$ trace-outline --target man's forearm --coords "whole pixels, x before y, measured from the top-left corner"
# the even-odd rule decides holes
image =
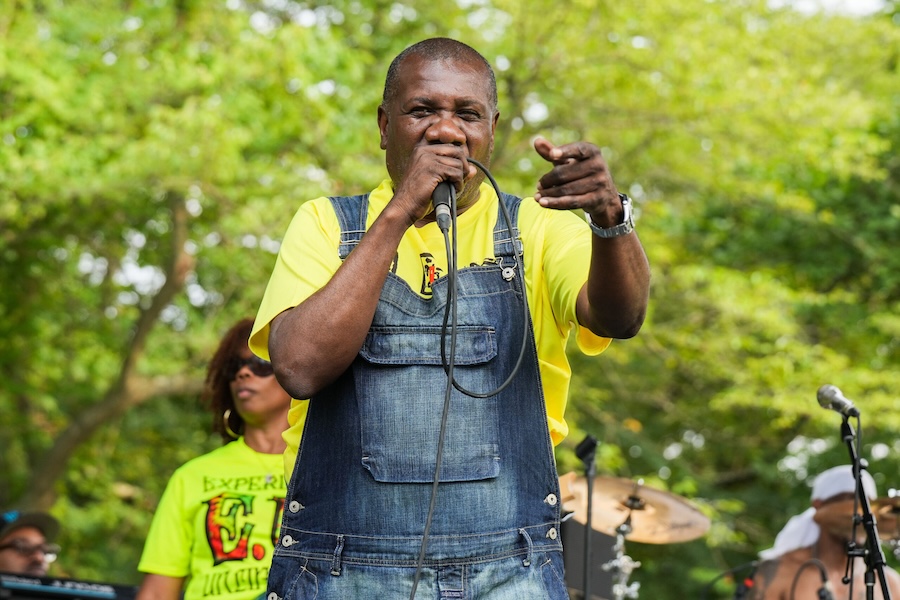
[[[616,238],[604,239],[594,236],[592,243],[592,257],[588,280],[579,299],[579,323],[600,336],[622,339],[633,337],[641,329],[646,313],[649,296],[650,268],[646,255],[636,233]]]
[[[269,338],[269,352],[279,382],[294,398],[308,398],[332,382],[346,370],[356,357],[371,324],[381,290],[403,234],[410,224],[403,214],[395,215],[386,209],[335,273],[328,283],[299,305],[281,313],[272,321]]]

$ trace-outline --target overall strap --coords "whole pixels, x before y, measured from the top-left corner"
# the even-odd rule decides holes
[[[509,213],[512,226],[512,235],[510,235],[509,228],[506,217],[501,205],[498,202],[498,214],[496,224],[493,232],[495,256],[506,256],[510,257],[523,254],[523,246],[519,230],[517,225],[519,208],[522,198],[501,192],[500,200],[506,207]]]
[[[345,260],[361,239],[366,230],[365,226],[368,206],[368,194],[350,196],[329,197],[338,219],[341,230],[340,236],[339,255],[341,260]],[[505,214],[499,204],[496,224],[493,232],[495,256],[514,256],[523,252],[523,246],[517,224],[521,198],[507,193],[501,193],[500,201],[505,205],[509,213],[513,232],[511,236]]]
[[[329,197],[338,219],[341,230],[340,236],[339,255],[342,261],[346,259],[349,254],[358,244],[366,230],[366,221],[369,193],[351,196]]]

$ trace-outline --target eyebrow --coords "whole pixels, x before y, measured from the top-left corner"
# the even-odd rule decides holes
[[[457,107],[475,107],[484,109],[489,105],[486,103],[473,97],[464,97],[462,98],[458,98],[454,105]],[[430,106],[437,104],[433,98],[420,96],[416,96],[408,99],[403,105],[414,104],[424,104]]]

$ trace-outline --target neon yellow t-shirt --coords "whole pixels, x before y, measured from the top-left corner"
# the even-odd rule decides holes
[[[571,371],[565,351],[569,332],[576,327],[578,345],[585,354],[599,354],[609,345],[610,339],[597,336],[577,324],[575,307],[578,293],[587,279],[591,254],[591,233],[586,223],[572,212],[546,209],[527,197],[520,205],[518,224],[524,247],[526,293],[535,330],[535,339],[551,437],[556,445],[569,433],[564,417]],[[341,263],[338,253],[340,225],[328,198],[318,198],[301,205],[286,233],[251,334],[250,349],[268,359],[269,324],[281,312],[299,304],[328,282]],[[400,243],[394,265],[395,273],[423,296],[430,296],[429,277],[446,275],[448,269],[443,234],[434,222],[421,227],[409,227]],[[493,233],[498,213],[498,199],[491,185],[481,184],[479,201],[458,216],[458,269],[494,258]],[[292,472],[307,409],[307,400],[293,400],[289,415],[290,428],[283,434],[287,444],[285,466],[287,477]],[[366,225],[368,229],[393,196],[390,180],[386,180],[370,194]]]
[[[282,455],[256,453],[240,438],[222,447],[189,461],[177,469],[168,483],[153,519],[138,567],[141,572],[186,579],[184,600],[214,599],[221,600],[253,600],[265,592],[268,573],[278,536],[286,491]]]

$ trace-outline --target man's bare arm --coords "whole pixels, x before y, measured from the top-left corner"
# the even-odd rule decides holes
[[[757,568],[750,591],[749,600],[780,600],[780,596],[773,586],[776,580],[779,562],[774,560],[769,560],[761,563]]]
[[[384,282],[404,231],[410,226],[409,217],[401,211],[393,210],[389,205],[327,284],[299,305],[280,313],[271,323],[269,338],[269,352],[279,382],[294,398],[308,398],[336,379],[351,364],[361,347],[372,320]]]
[[[636,233],[632,232],[618,237],[608,238],[593,237],[589,277],[577,300],[576,312],[579,323],[598,335],[615,338],[629,338],[637,334],[643,324],[649,299],[650,268],[646,255]],[[556,146],[540,137],[535,143],[535,149],[544,159],[553,164],[553,168],[540,179],[536,198],[542,206],[553,209],[570,209],[579,208],[589,213],[597,227],[610,228],[622,222],[624,209],[614,182],[600,151],[595,145],[584,142]]]
[[[296,307],[286,310],[272,320],[269,337],[269,353],[279,382],[294,398],[308,398],[337,379],[352,363],[363,343],[373,318],[384,282],[404,233],[426,215],[431,205],[431,193],[441,180],[460,186],[464,178],[472,178],[476,173],[475,166],[465,164],[465,148],[450,144],[430,144],[415,148],[405,177],[395,188],[393,197],[328,283]]]

